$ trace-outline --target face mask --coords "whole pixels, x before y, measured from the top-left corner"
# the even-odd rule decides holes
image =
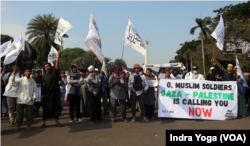
[[[194,69],[193,73],[197,74],[197,71],[195,70]]]

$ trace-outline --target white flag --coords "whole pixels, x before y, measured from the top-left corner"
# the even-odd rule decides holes
[[[53,62],[51,62],[57,60],[57,50],[52,46],[51,45],[51,49],[48,55],[48,62],[51,63],[52,66],[54,66]]]
[[[216,42],[217,47],[221,50],[223,50],[224,38],[224,22],[222,16],[221,14],[219,23],[214,31],[211,35],[213,37],[217,40],[217,44]]]
[[[146,48],[140,36],[133,25],[130,21],[131,20],[128,20],[128,24],[126,28],[125,35],[124,46],[127,46],[132,48],[137,51],[141,53],[145,56],[145,54]]]
[[[101,38],[99,34],[99,32],[95,21],[91,13],[91,15],[89,27],[89,32],[85,41],[85,45],[91,50],[100,61],[102,64],[104,60],[104,59],[102,51]]]
[[[244,83],[243,84],[244,87],[249,88],[249,87],[243,75],[239,62],[237,58],[237,57],[236,55],[236,60],[237,72],[237,76],[239,73],[241,80],[242,78]]]
[[[6,42],[0,46],[1,54],[0,53],[0,58],[4,57],[7,53],[10,48],[11,43],[11,39],[10,41]]]
[[[15,61],[22,50],[23,50],[24,46],[24,41],[22,37],[23,36],[19,36],[10,46],[10,48],[9,48],[4,61],[4,65],[9,64]]]
[[[103,61],[102,68],[101,69],[105,74],[107,77],[107,72],[106,65],[105,61]]]
[[[56,32],[55,37],[54,43],[55,43],[61,46],[61,39],[64,34],[70,29],[73,28],[70,23],[66,21],[62,18],[60,18]]]

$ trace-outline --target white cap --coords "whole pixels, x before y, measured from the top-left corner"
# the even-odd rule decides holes
[[[186,70],[186,67],[184,66],[180,68],[182,70]]]
[[[95,69],[94,68],[92,64],[91,66],[88,67],[88,71],[91,72]]]
[[[228,64],[228,66],[234,66],[232,64]]]
[[[95,68],[95,71],[99,71],[98,68]]]
[[[212,70],[216,68],[212,67],[209,69]]]

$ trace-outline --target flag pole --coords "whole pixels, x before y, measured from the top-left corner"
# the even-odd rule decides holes
[[[214,57],[214,53],[216,44],[216,40],[215,42],[213,52],[213,54],[212,59]]]
[[[124,45],[123,43],[123,48],[122,55],[121,59],[123,59],[124,46]],[[130,17],[131,16],[128,16],[128,21]],[[127,24],[128,26],[128,22],[127,20]],[[125,40],[125,37],[124,38]]]

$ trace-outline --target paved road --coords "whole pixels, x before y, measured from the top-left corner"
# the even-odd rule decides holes
[[[34,128],[30,131],[26,131],[26,125],[23,124],[20,131],[16,132],[14,130],[15,126],[9,126],[7,118],[4,120],[2,120],[1,129],[1,142],[2,146],[55,146],[86,145],[119,146],[142,146],[140,145],[146,146],[150,145],[161,146],[165,146],[165,130],[184,129],[246,129],[250,130],[250,114],[245,118],[241,118],[232,120],[222,121],[199,120],[183,119],[165,118],[150,120],[150,123],[143,123],[141,118],[138,117],[136,123],[128,122],[130,123],[125,123],[121,121],[121,116],[119,113],[117,116],[118,121],[114,124],[106,123],[100,123],[97,125],[91,125],[89,118],[84,118],[85,121],[79,122],[69,123],[69,118],[68,105],[63,112],[63,116],[60,116],[60,123],[64,125],[64,127],[56,127],[53,119],[48,120],[46,129],[40,129],[42,122],[42,118],[35,118],[35,122],[32,126]],[[131,111],[127,111],[127,116],[130,121],[132,116]],[[104,116],[104,120],[105,118],[109,123],[109,116]],[[138,111],[136,115],[139,115]],[[26,124],[25,119],[24,122]]]

